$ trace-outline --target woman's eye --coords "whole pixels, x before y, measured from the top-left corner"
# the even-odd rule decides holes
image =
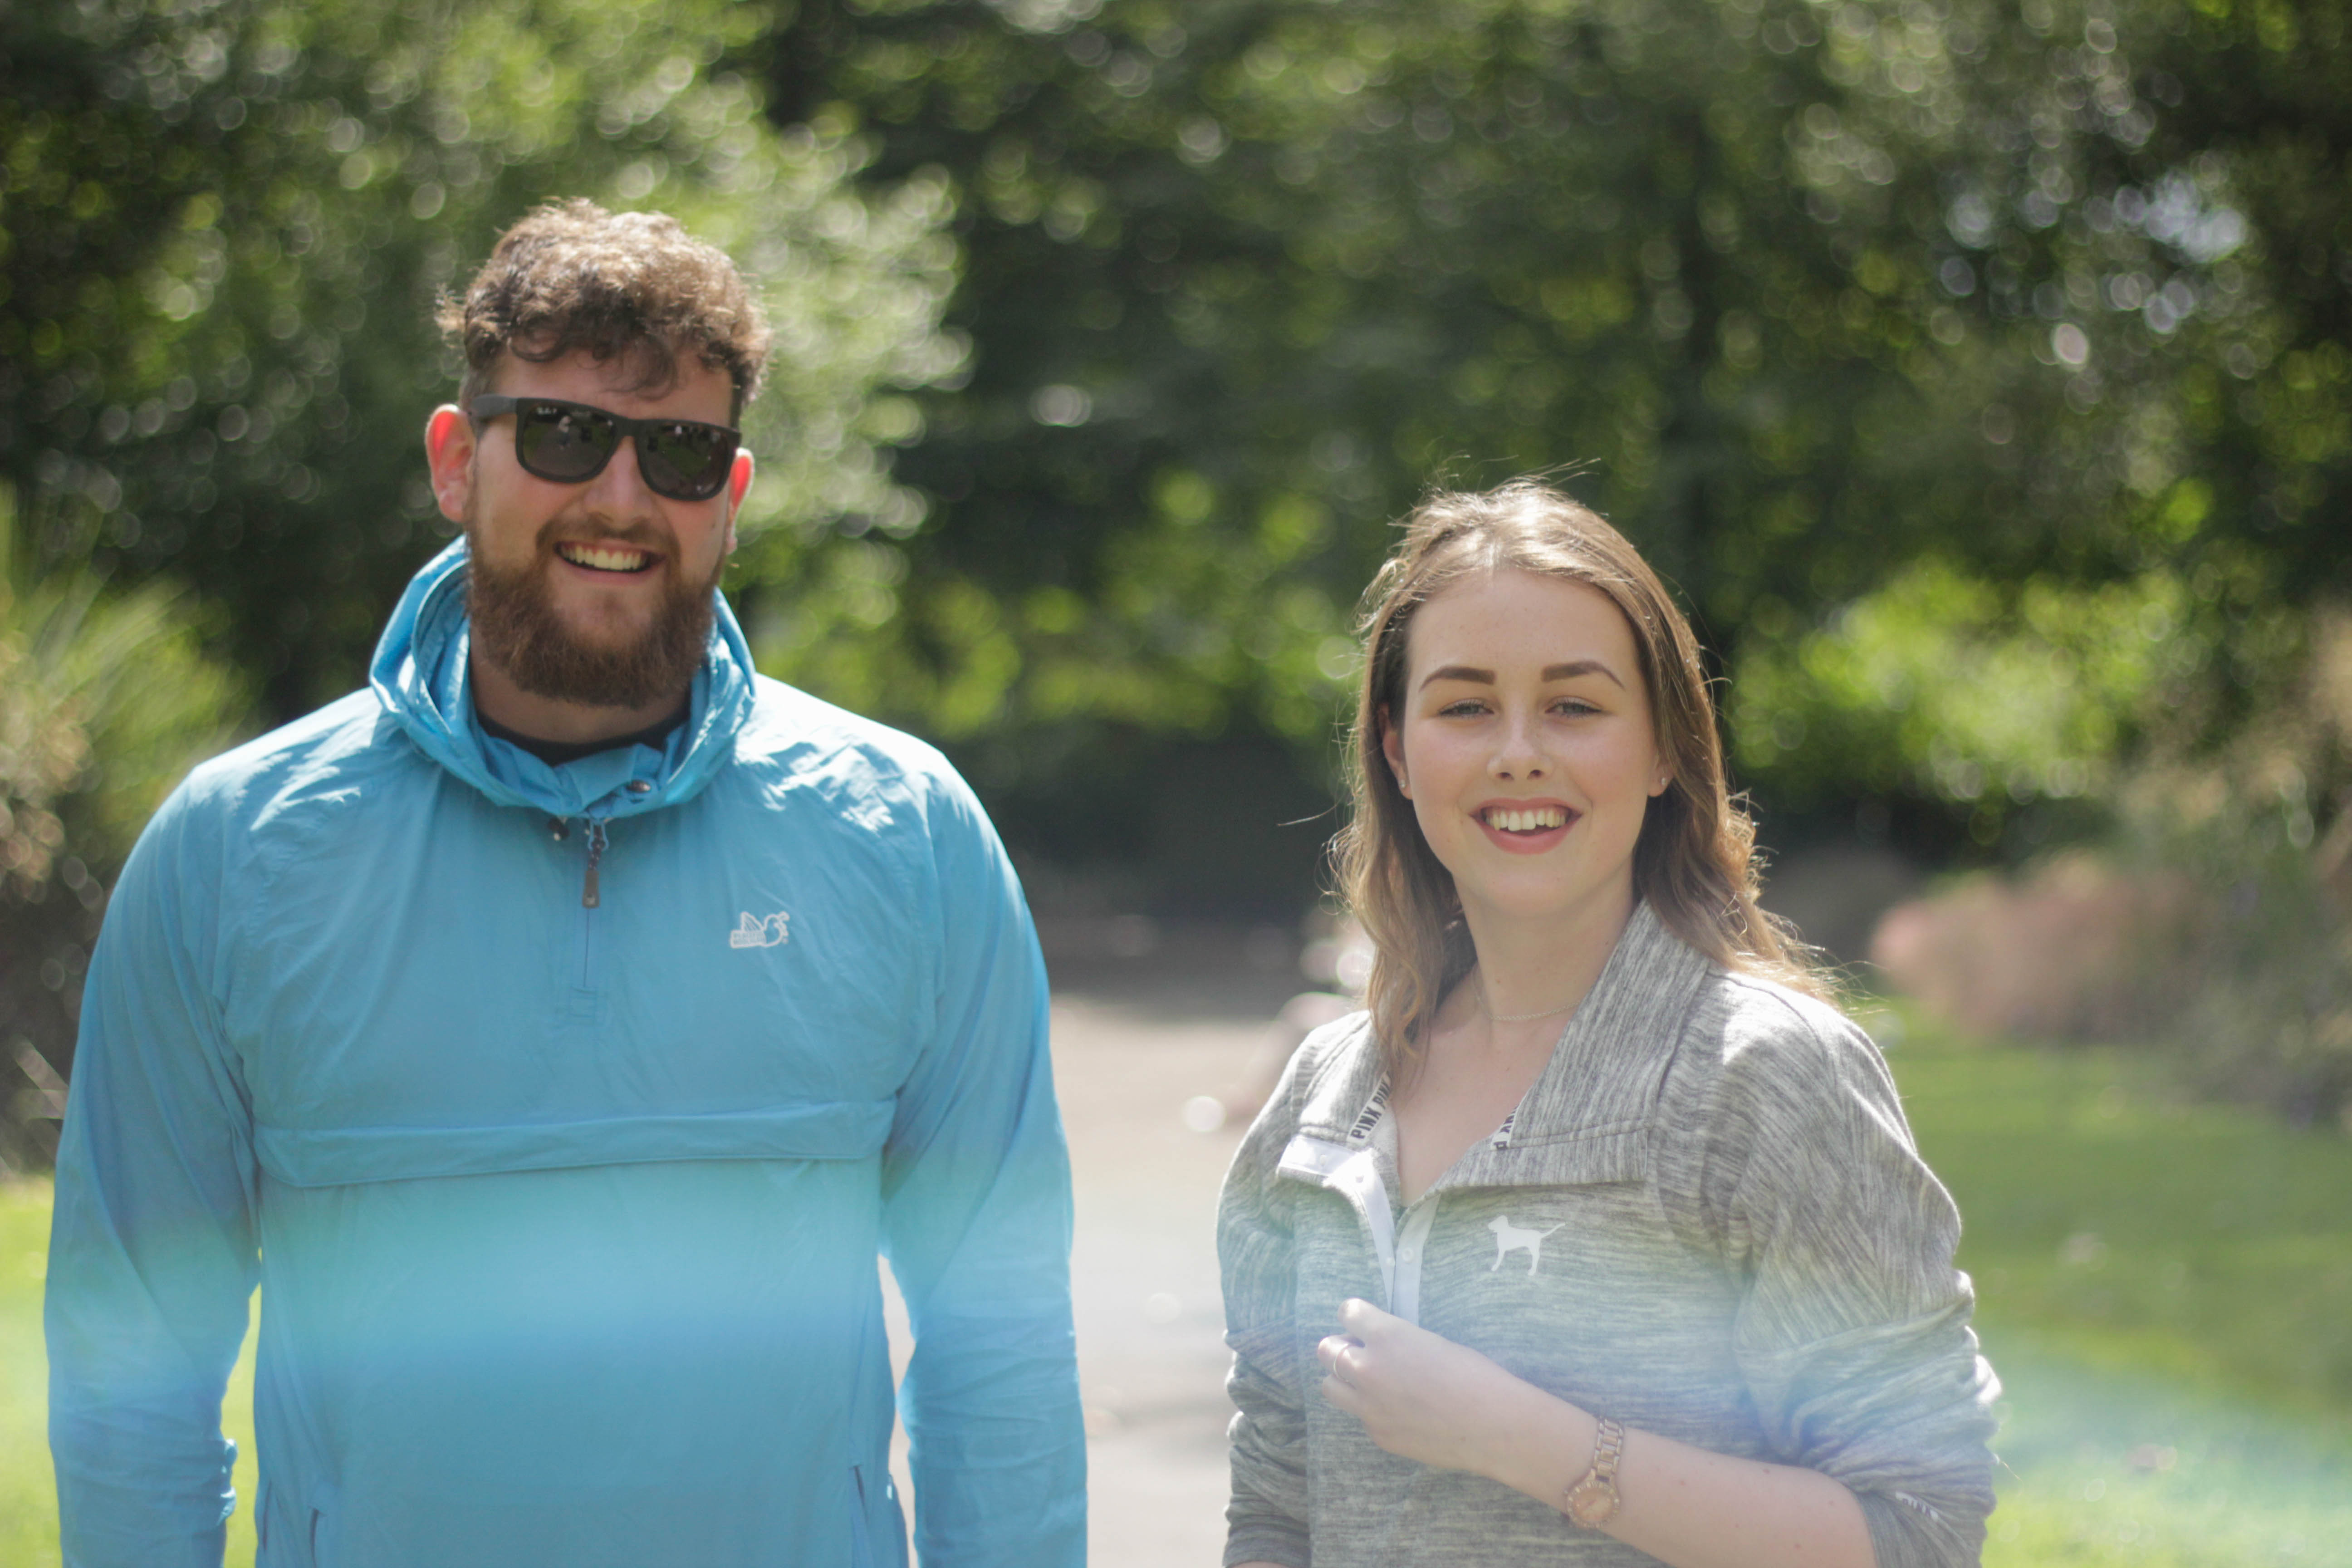
[[[1475,716],[1486,710],[1484,704],[1474,700],[1463,700],[1446,705],[1439,710],[1440,716]]]
[[[1561,699],[1553,705],[1553,711],[1568,716],[1578,717],[1597,713],[1601,710],[1595,705],[1582,699]]]

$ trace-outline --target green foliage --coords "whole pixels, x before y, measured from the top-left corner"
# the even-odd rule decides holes
[[[2251,833],[2210,836],[2198,858],[2213,910],[2210,945],[2199,963],[2202,982],[2192,1004],[2165,1033],[2189,1082],[2212,1095],[2268,1104],[2295,1125],[2335,1123],[2352,1132],[2352,918],[2315,875],[2309,858],[2259,832],[2259,827],[2289,826],[2301,803],[2291,803]]]
[[[50,557],[195,583],[281,713],[349,685],[385,602],[439,527],[406,436],[450,377],[423,323],[431,300],[531,201],[573,191],[669,206],[723,237],[774,291],[786,352],[755,437],[768,476],[735,587],[769,668],[953,743],[994,799],[1048,795],[1139,736],[1274,735],[1319,764],[1349,685],[1350,608],[1397,516],[1426,483],[1562,469],[1677,582],[1728,668],[1762,671],[1740,757],[1768,806],[1900,790],[1983,833],[2009,834],[2013,794],[2090,788],[2141,733],[2150,690],[2222,737],[2257,711],[2310,604],[2351,586],[2339,535],[2352,442],[2350,103],[2330,7],[2227,0],[803,0],[792,6],[550,1],[495,14],[436,0],[90,2],[0,14],[0,449]],[[2200,669],[2105,670],[2080,636],[2050,643],[2032,605],[2122,605],[2154,595],[2193,631]],[[2027,694],[1924,699],[1903,721],[1849,678],[1865,636],[1916,664],[1949,651]],[[1920,751],[1929,712],[1959,725],[1938,760]],[[2073,660],[2092,684],[2069,697],[2053,671]],[[1990,605],[1931,581],[1998,585]]]
[[[0,13],[9,86],[1,112],[0,464],[20,485],[40,558],[190,581],[226,613],[235,658],[263,676],[280,712],[350,689],[397,585],[447,530],[430,502],[415,435],[457,371],[428,325],[436,296],[459,284],[500,229],[538,201],[583,193],[620,206],[658,205],[731,250],[768,291],[781,325],[772,394],[758,406],[753,443],[769,472],[747,526],[803,527],[852,514],[900,531],[920,520],[917,498],[889,484],[876,450],[916,432],[912,407],[877,393],[944,374],[959,351],[934,330],[953,255],[938,232],[949,205],[937,178],[852,190],[864,150],[840,133],[774,128],[755,85],[729,61],[771,22],[763,5],[539,3],[520,9],[400,0],[318,5],[255,0],[187,5],[128,1]]]
[[[2161,572],[2095,588],[2074,588],[2039,577],[2009,593],[1937,560],[1922,561],[1812,628],[1779,605],[1749,623],[1726,705],[1736,760],[1749,775],[1770,778],[1783,809],[1852,794],[1913,795],[1969,804],[1982,840],[1991,843],[2010,810],[2035,802],[2107,795],[2118,753],[2162,694],[2178,691],[2203,672],[2211,637],[2191,616],[2196,601],[2176,574]]]
[[[2132,855],[2194,889],[2202,907],[2191,950],[2176,955],[2179,969],[2197,977],[2193,998],[2160,1032],[2186,1080],[2206,1092],[2270,1104],[2297,1124],[2336,1122],[2352,1133],[2352,616],[2332,608],[2309,619],[2306,638],[2289,668],[2297,678],[2264,702],[2263,712],[2218,752],[2166,757],[2135,770],[2117,792]],[[2332,805],[2334,826],[2321,830]]]
[[[944,167],[962,191],[966,270],[950,316],[976,351],[969,381],[924,395],[926,430],[898,467],[938,514],[889,570],[902,617],[871,631],[873,692],[903,719],[964,734],[980,704],[919,671],[972,653],[922,608],[936,595],[991,626],[985,661],[1000,732],[1079,717],[1196,732],[1235,723],[1320,749],[1349,672],[1337,636],[1395,516],[1434,474],[1471,483],[1559,465],[1680,584],[1726,656],[1766,625],[1788,646],[1929,558],[1959,578],[2038,583],[2042,602],[2128,600],[2167,574],[2224,619],[2343,578],[2318,518],[2341,467],[2336,305],[2269,250],[2339,155],[2238,119],[2242,98],[2188,65],[2262,47],[2225,16],[2090,5],[1819,7],[1764,0],[1460,0],[1443,5],[1242,0],[1174,7],[1150,0],[1007,7],[810,1],[772,41],[778,112],[874,134],[880,172]],[[1874,774],[1946,800],[1969,769],[1823,748],[1821,768],[1755,747],[1745,754],[1767,796],[1816,797],[1824,778]],[[2090,731],[2128,736],[2133,677],[2066,705],[2074,734],[2032,756],[1990,734],[1964,742],[1979,769],[2107,764]],[[776,587],[786,667],[836,679],[817,574],[772,563],[754,573]],[[2261,69],[2309,89],[2331,68],[2272,53]],[[2259,648],[2219,637],[2216,676],[2235,679]],[[1858,615],[1937,610],[1903,588]],[[1918,635],[1983,640],[1987,612]],[[1839,709],[1840,695],[1781,693],[1770,706]],[[2293,112],[2325,118],[2326,96],[2303,89]],[[1316,520],[1269,541],[1272,515]]]
[[[2172,627],[2178,584],[2137,605],[2122,594],[2037,617],[1983,639],[1931,631],[1979,624],[1991,600],[1981,588],[1943,583],[1947,603],[1860,615],[1758,669],[1733,709],[1742,744],[1811,750],[1801,700],[1826,691],[1814,720],[1843,728],[1822,749],[1971,773],[1935,786],[1977,801],[1980,820],[2088,780],[2106,816],[2101,850],[2071,849],[2013,874],[1963,878],[1882,923],[1872,953],[1886,979],[1948,1018],[2028,1037],[2140,1043],[2179,1086],[2199,1094],[2268,1106],[2294,1125],[2352,1125],[2352,616],[2327,607],[2302,620],[2303,646],[2273,661],[2286,676],[2222,746],[2198,743],[2202,721],[2148,698],[2188,693],[2200,638]],[[2103,777],[2095,769],[2106,718],[2133,709],[2158,713],[2129,763]]]
[[[110,885],[147,817],[193,763],[221,747],[246,705],[245,681],[204,651],[187,592],[155,584],[113,594],[87,571],[32,579],[21,568],[0,574],[0,1042],[10,1059],[0,1067],[18,1087],[0,1099],[0,1172],[47,1161],[52,1148],[58,1087],[71,1062],[80,982]],[[0,487],[0,563],[14,553],[9,498]]]

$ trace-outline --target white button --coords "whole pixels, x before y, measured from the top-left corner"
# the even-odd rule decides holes
[[[1409,1262],[1413,1261],[1415,1256],[1414,1249],[1409,1246],[1402,1249],[1400,1256],[1402,1261]]]

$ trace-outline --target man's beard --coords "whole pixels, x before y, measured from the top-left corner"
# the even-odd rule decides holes
[[[554,607],[547,575],[553,554],[551,525],[531,562],[512,571],[489,565],[478,549],[469,552],[467,597],[471,636],[485,656],[522,690],[538,697],[588,706],[637,709],[684,694],[706,656],[713,618],[713,595],[726,562],[699,584],[674,574],[647,629],[634,641],[612,645],[586,642],[577,636]]]

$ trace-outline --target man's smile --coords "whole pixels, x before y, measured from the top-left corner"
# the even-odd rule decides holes
[[[631,546],[604,542],[564,542],[556,545],[556,553],[567,563],[593,571],[626,574],[643,572],[653,564],[656,558],[651,552]]]

